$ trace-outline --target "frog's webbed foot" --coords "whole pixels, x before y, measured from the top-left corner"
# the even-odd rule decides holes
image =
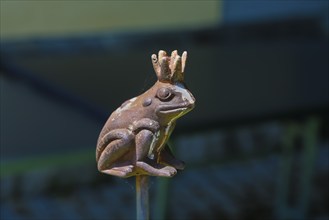
[[[185,164],[184,162],[177,159],[176,159],[171,150],[169,146],[166,143],[166,145],[162,151],[160,153],[159,158],[158,158],[160,163],[163,164],[172,166],[179,170],[183,170],[185,168]]]
[[[175,175],[177,172],[177,171],[174,167],[170,166],[164,166],[158,167],[152,166],[149,164],[145,162],[141,161],[137,161],[136,164],[136,166],[140,169],[141,169],[140,173],[137,174],[156,176],[167,177],[171,177]]]
[[[111,168],[113,169],[104,170],[100,171],[106,174],[113,175],[120,177],[125,178],[132,176],[133,176],[133,170],[134,166],[132,165],[126,165],[128,166],[117,167]]]

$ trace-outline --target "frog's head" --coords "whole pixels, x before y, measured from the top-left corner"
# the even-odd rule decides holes
[[[187,56],[186,52],[183,53],[181,57],[177,54],[177,51],[173,51],[170,57],[168,57],[165,51],[159,51],[158,58],[154,53],[152,56],[152,60],[153,66],[157,76],[158,80],[152,88],[148,91],[149,97],[143,104],[146,108],[149,104],[150,105],[163,124],[176,119],[182,116],[194,108],[195,103],[195,99],[191,93],[187,88],[184,82],[184,74],[185,64]],[[149,98],[151,94],[152,98]]]

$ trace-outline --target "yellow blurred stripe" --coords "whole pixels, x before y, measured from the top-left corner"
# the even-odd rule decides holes
[[[135,31],[149,29],[159,29],[196,28],[202,26],[209,26],[219,23],[221,1],[32,1],[9,0],[1,2],[1,37],[4,38],[58,35],[63,35],[115,30],[120,31]]]

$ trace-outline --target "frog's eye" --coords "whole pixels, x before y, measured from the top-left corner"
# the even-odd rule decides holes
[[[157,92],[157,96],[160,100],[164,101],[168,100],[172,97],[172,93],[171,93],[170,89],[166,88],[160,88]]]

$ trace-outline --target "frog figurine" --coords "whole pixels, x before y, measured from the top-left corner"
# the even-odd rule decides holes
[[[172,52],[171,57],[167,56],[165,51],[160,50],[157,57],[154,53],[151,57],[154,69],[158,80],[151,88],[142,94],[125,102],[111,114],[100,133],[98,140],[96,151],[96,158],[98,170],[103,173],[113,175],[124,178],[137,175],[144,175],[168,177],[172,177],[177,173],[177,169],[182,170],[185,166],[183,162],[175,158],[168,146],[167,142],[176,124],[176,120],[193,109],[195,105],[195,99],[184,83],[184,74],[187,52],[179,56],[176,50]]]

